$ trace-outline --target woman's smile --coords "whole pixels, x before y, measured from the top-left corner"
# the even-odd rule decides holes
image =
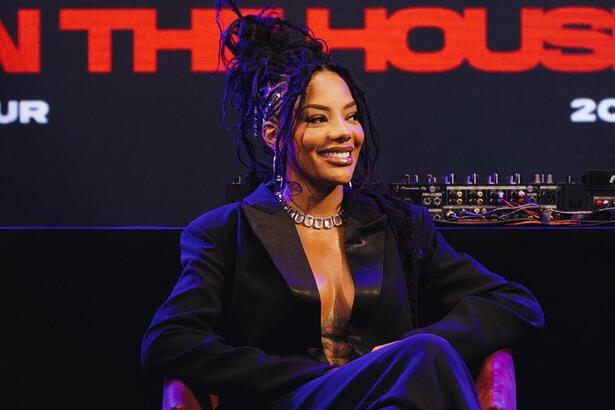
[[[348,166],[353,164],[352,152],[355,147],[348,145],[347,146],[335,147],[318,152],[318,154],[324,158],[328,163],[335,165],[344,166]]]

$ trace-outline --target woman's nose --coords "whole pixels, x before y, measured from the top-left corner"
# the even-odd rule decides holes
[[[344,142],[350,139],[352,136],[351,130],[344,120],[338,120],[333,122],[333,125],[329,133],[329,138],[339,141]]]

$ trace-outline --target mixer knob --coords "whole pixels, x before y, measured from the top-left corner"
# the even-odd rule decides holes
[[[468,185],[476,185],[478,181],[478,175],[477,173],[473,173],[470,175],[468,175],[466,181]]]
[[[491,173],[488,177],[488,184],[493,185],[495,185],[499,184],[499,175],[496,173],[492,174]]]
[[[546,183],[549,184],[553,184],[553,175],[551,174],[547,174],[547,178]]]
[[[497,194],[497,204],[503,204],[505,200],[505,193],[502,191],[498,191]]]
[[[427,184],[429,185],[436,184],[437,182],[437,178],[434,176],[430,174],[428,174],[427,177]]]
[[[446,174],[444,183],[447,185],[454,185],[455,183],[455,174],[453,173],[451,173],[447,175]]]

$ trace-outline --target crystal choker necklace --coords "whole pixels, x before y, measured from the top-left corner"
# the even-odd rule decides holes
[[[283,207],[285,212],[290,216],[293,221],[297,224],[316,229],[329,229],[343,225],[343,216],[344,212],[342,208],[340,212],[334,215],[326,217],[318,217],[307,214],[292,207],[285,201],[281,192],[278,192],[274,194]]]

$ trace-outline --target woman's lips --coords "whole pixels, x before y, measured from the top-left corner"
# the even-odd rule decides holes
[[[343,166],[351,165],[353,162],[352,152],[344,151],[345,152],[333,151],[327,151],[319,153],[319,154],[324,160],[331,164]]]
[[[347,145],[337,146],[333,146],[318,152],[319,156],[329,163],[338,166],[347,166],[353,164],[353,153],[354,149],[353,145],[349,144]]]

